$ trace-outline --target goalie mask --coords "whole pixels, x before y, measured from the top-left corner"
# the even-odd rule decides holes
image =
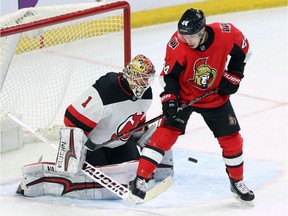
[[[148,88],[150,87],[154,79],[155,71],[154,65],[152,63],[148,58],[143,55],[137,55],[131,60],[123,70],[123,77],[127,80],[132,91],[135,96],[140,99]]]

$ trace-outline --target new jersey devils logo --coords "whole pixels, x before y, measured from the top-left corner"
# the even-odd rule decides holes
[[[117,133],[114,133],[111,138],[113,139],[117,137],[117,135],[122,134],[136,127],[138,124],[144,117],[145,116],[143,112],[138,112],[130,116],[121,124],[119,126],[117,129]],[[127,141],[131,134],[128,134],[124,136],[119,140],[123,141]]]
[[[188,83],[195,87],[199,89],[206,89],[210,87],[211,87],[215,80],[216,76],[217,73],[215,69],[210,67],[211,66],[207,65],[207,61],[208,57],[204,58],[201,58],[196,61],[194,65],[194,77],[187,80]]]

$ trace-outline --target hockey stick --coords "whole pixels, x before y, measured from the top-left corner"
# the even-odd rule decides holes
[[[123,133],[117,135],[116,137],[109,140],[101,144],[97,144],[93,143],[89,138],[84,145],[85,148],[91,151],[94,151],[103,147],[117,140],[118,140],[124,136],[128,134],[130,134],[138,130],[155,122],[161,119],[166,116],[163,114],[162,114],[158,116],[134,128]]]
[[[111,178],[104,173],[99,169],[85,161],[85,169],[81,170],[84,174],[122,199],[126,201],[135,204],[146,202],[154,198],[163,192],[170,187],[173,183],[172,179],[170,176],[165,179],[150,190],[146,192],[145,198],[141,202],[135,203],[135,201],[141,199],[134,195],[133,195],[129,189]],[[13,120],[21,126],[26,129],[35,136],[56,150],[58,150],[58,147],[40,133],[32,128],[26,124],[21,120],[8,112],[7,116]]]
[[[86,164],[86,168],[81,171],[87,176],[103,186],[122,199],[132,204],[139,204],[147,202],[151,200],[159,195],[168,189],[173,183],[172,177],[170,176],[169,176],[155,186],[153,188],[146,192],[144,199],[140,199],[140,198],[132,194],[130,190],[126,187],[117,182],[110,177],[105,174],[95,167],[86,162],[83,162]]]
[[[150,120],[145,122],[146,123],[141,124],[134,128],[123,133],[118,134],[116,137],[109,140],[101,144],[97,144],[93,143],[89,138],[84,145],[85,148],[91,151],[94,151],[103,147],[121,138],[138,130],[155,122],[165,117],[167,115],[163,114],[162,114]],[[210,95],[215,93],[219,91],[216,89],[217,90],[212,90],[194,99],[187,103],[182,105],[179,109],[183,109],[191,105],[196,103]]]

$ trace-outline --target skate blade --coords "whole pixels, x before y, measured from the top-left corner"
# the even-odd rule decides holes
[[[241,199],[237,194],[233,194],[234,198],[238,201],[244,206],[250,207],[254,207],[254,202],[252,201],[246,201]]]

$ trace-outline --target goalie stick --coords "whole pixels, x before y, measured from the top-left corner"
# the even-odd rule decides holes
[[[133,201],[141,199],[134,195],[133,195],[129,189],[111,178],[104,173],[99,169],[85,161],[84,164],[85,168],[81,170],[84,174],[122,199],[130,203]],[[157,196],[169,188],[173,183],[172,178],[173,177],[169,176],[150,190],[146,192],[144,199],[139,202],[132,204],[144,203],[149,201]],[[49,145],[56,150],[58,149],[57,145],[56,145],[49,140],[40,133],[32,128],[26,124],[21,120],[8,112],[7,116],[13,120],[41,140],[45,143]]]
[[[123,133],[118,134],[116,137],[109,140],[101,144],[97,144],[93,143],[89,138],[84,145],[85,148],[91,151],[94,151],[103,147],[121,138],[138,130],[155,122],[165,117],[166,115],[164,114],[162,114],[150,120],[134,128]],[[196,103],[210,95],[215,93],[219,91],[216,89],[214,90],[212,90],[194,99],[187,103],[182,105],[179,109],[183,109],[195,103]]]
[[[169,176],[158,184],[148,191],[146,193],[144,199],[140,199],[140,198],[132,194],[130,190],[126,187],[117,182],[95,167],[86,162],[84,162],[86,166],[87,167],[81,171],[87,176],[103,186],[119,197],[125,201],[126,201],[133,204],[139,204],[147,202],[151,200],[159,195],[168,189],[173,183],[172,177],[170,176]]]

